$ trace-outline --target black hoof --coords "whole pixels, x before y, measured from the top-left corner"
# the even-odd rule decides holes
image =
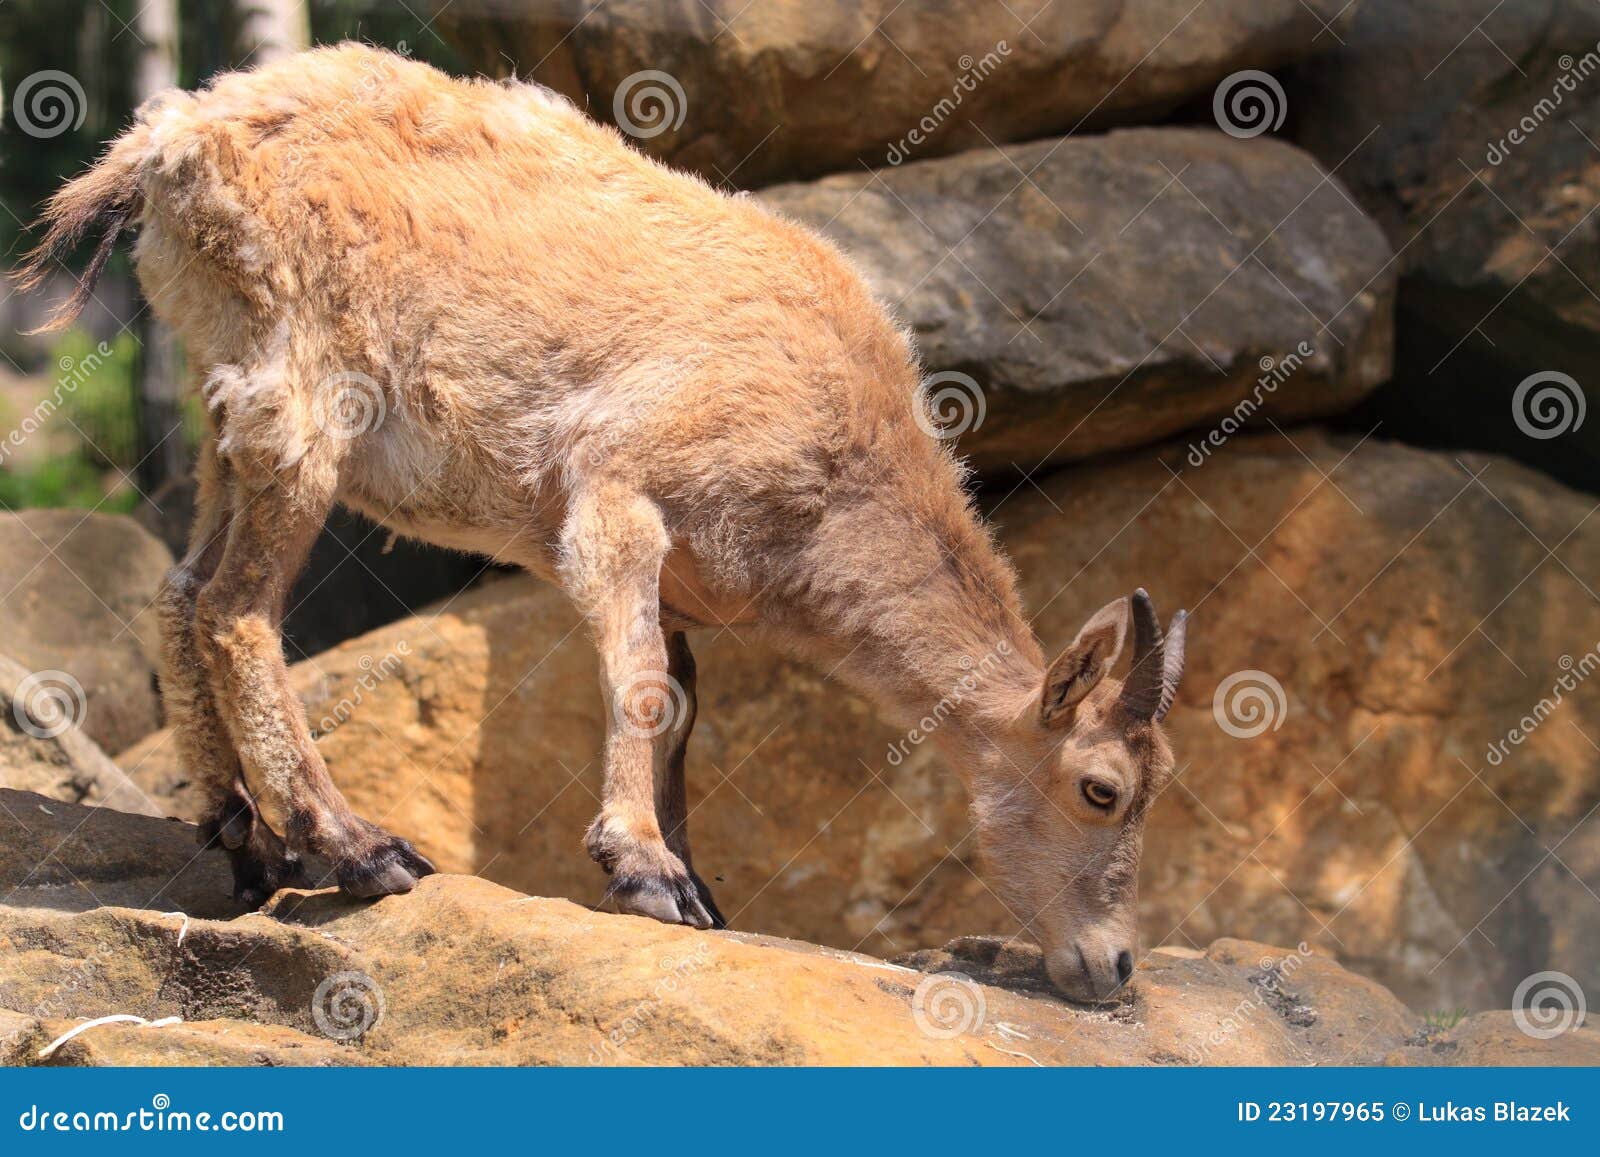
[[[338,860],[335,872],[340,888],[351,896],[366,899],[409,892],[415,887],[419,879],[436,871],[434,865],[414,849],[410,842],[399,837],[386,836],[381,843],[363,856]]]
[[[700,898],[705,886],[689,875],[677,876],[619,872],[614,875],[601,904],[612,903],[620,913],[644,916],[669,924],[681,924],[703,929],[725,926],[718,911],[714,917],[715,904],[708,905]]]
[[[228,856],[234,883],[233,896],[251,909],[259,907],[281,888],[304,884],[304,867],[299,857],[290,852],[281,839],[250,810],[238,809],[225,817],[199,826],[199,839],[203,848],[220,848]]]

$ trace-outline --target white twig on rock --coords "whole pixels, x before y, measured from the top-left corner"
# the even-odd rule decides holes
[[[157,1028],[182,1023],[182,1018],[178,1016],[167,1017],[152,1021],[132,1014],[113,1014],[89,1020],[76,1026],[40,1050],[36,1056],[40,1059],[48,1058],[61,1046],[89,1029],[112,1023],[130,1023],[145,1027]]]

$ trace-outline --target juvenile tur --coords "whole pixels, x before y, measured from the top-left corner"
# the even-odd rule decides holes
[[[960,466],[929,425],[911,342],[832,245],[759,204],[665,169],[539,86],[453,80],[426,66],[360,46],[311,52],[147,102],[99,162],[49,201],[44,240],[21,275],[33,285],[87,232],[101,237],[87,272],[53,324],[78,314],[123,229],[137,229],[137,276],[155,313],[178,333],[210,418],[190,550],[165,582],[163,695],[187,764],[209,794],[204,837],[228,850],[239,895],[265,899],[314,852],[357,897],[404,892],[433,867],[406,841],[355,815],[331,780],[288,681],[279,630],[286,597],[331,507],[340,502],[400,534],[517,564],[561,586],[584,614],[599,652],[609,721],[602,806],[584,840],[620,910],[707,928],[723,920],[689,853],[683,755],[696,714],[688,629],[736,624],[848,681],[899,721],[939,720],[932,737],[966,784],[993,890],[1043,946],[1051,976],[1069,996],[1103,999],[1129,977],[1136,949],[1135,887],[1145,811],[1174,765],[1160,726],[1183,669],[1184,615],[1164,635],[1143,591],[1109,602],[1048,665],[1023,614],[1012,571],[969,503]],[[1123,681],[1107,675],[1131,635],[1131,669]]]

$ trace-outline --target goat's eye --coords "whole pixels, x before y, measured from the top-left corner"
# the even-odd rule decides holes
[[[1117,794],[1115,790],[1102,782],[1094,780],[1084,780],[1082,787],[1082,792],[1087,802],[1092,806],[1100,810],[1109,811],[1115,804],[1117,800]]]

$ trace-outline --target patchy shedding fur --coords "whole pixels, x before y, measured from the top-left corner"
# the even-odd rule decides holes
[[[163,591],[167,705],[187,758],[212,792],[209,836],[231,852],[241,893],[258,896],[291,876],[307,851],[329,857],[343,886],[361,896],[408,889],[430,866],[409,844],[354,816],[330,780],[288,685],[278,631],[285,598],[330,507],[341,502],[397,532],[521,565],[563,586],[586,616],[600,650],[610,714],[604,803],[587,841],[622,909],[705,927],[722,919],[690,862],[681,769],[695,702],[685,628],[742,623],[867,691],[896,719],[917,720],[942,703],[936,739],[967,781],[998,893],[1047,948],[1052,973],[1070,993],[1102,997],[1119,984],[1133,947],[1133,881],[1142,811],[1172,759],[1150,713],[1133,713],[1108,671],[1128,626],[1128,600],[1111,604],[1050,673],[1022,614],[1013,573],[970,505],[956,459],[918,425],[918,371],[911,344],[832,245],[750,199],[725,196],[632,151],[620,136],[539,87],[458,80],[383,52],[352,45],[315,51],[149,102],[93,168],[61,189],[45,210],[46,237],[20,276],[28,286],[91,230],[104,238],[78,291],[52,323],[72,320],[122,229],[137,226],[137,275],[156,313],[179,333],[211,419],[193,545]]]

